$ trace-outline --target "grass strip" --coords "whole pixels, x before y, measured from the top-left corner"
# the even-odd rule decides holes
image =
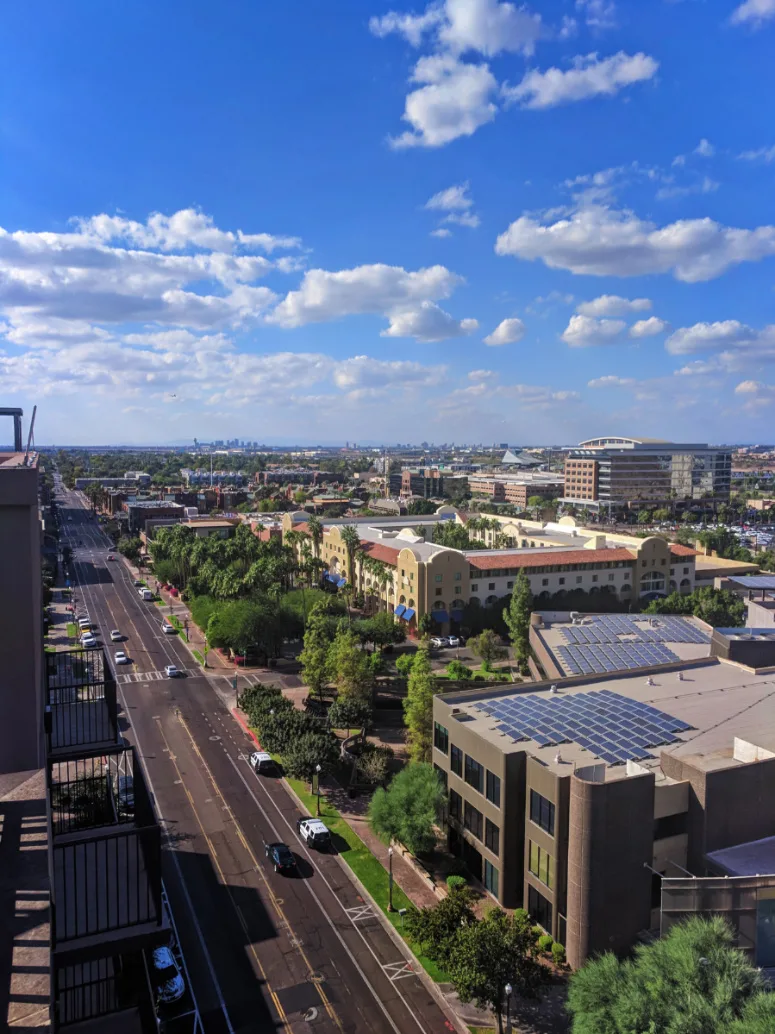
[[[410,940],[403,935],[401,918],[398,913],[398,909],[415,907],[395,881],[393,888],[393,904],[396,911],[391,913],[387,911],[388,899],[388,874],[384,867],[325,797],[321,797],[321,818],[332,833],[346,843],[346,848],[339,847],[339,854],[363,884],[397,931],[407,943],[429,976],[437,983],[448,982],[449,978],[439,966],[430,959],[417,953]],[[310,815],[315,815],[316,796],[309,791],[307,783],[299,780],[288,778],[288,783],[307,808]]]
[[[68,637],[73,638],[77,638],[77,627],[75,622],[68,622],[66,628]]]
[[[169,621],[179,632],[183,630],[183,625],[180,619],[174,615],[170,615],[168,619]]]
[[[195,649],[191,651],[193,655],[200,665],[204,665],[204,659],[202,655],[198,650]]]

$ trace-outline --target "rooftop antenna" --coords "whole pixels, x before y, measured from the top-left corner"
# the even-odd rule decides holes
[[[30,449],[30,445],[33,439],[34,426],[37,408],[36,404],[33,409],[25,453],[24,464],[26,467]]]

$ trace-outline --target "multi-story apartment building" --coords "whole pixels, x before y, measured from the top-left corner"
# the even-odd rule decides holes
[[[687,594],[694,589],[696,551],[654,536],[630,545],[609,545],[604,536],[578,535],[565,545],[541,544],[542,536],[522,540],[526,545],[504,549],[455,550],[433,542],[434,527],[441,521],[459,517],[453,507],[441,507],[437,515],[422,517],[325,520],[319,554],[331,581],[344,585],[346,581],[415,628],[418,617],[429,612],[444,633],[459,629],[465,607],[468,602],[490,605],[512,592],[519,569],[526,571],[535,599],[547,600],[551,595],[580,589],[590,593],[612,591],[623,604],[676,590]],[[299,511],[283,516],[283,531],[308,531],[307,515]],[[352,566],[342,530],[348,524],[356,528],[361,543]],[[381,561],[380,572],[368,559]],[[560,534],[551,534],[548,541],[557,540]]]
[[[750,641],[741,639],[733,662],[710,655],[713,645],[697,646],[698,628],[682,637],[680,618],[665,631],[661,647],[685,659],[627,670],[626,660],[613,663],[622,669],[517,687],[487,688],[435,696],[433,762],[449,792],[448,831],[450,845],[494,899],[506,907],[523,907],[565,947],[573,968],[601,951],[627,952],[638,940],[697,910],[722,911],[736,921],[739,944],[759,966],[775,966],[775,944],[769,932],[775,914],[773,892],[775,874],[775,796],[769,791],[775,776],[775,725],[770,699],[774,641],[768,642],[768,656],[747,657]],[[645,646],[653,650],[656,629],[644,616],[641,633],[629,634],[633,657]],[[693,657],[688,644],[669,641],[675,636],[692,640]]]
[[[616,437],[604,437],[586,440],[567,454],[565,464],[565,485],[563,502],[603,511],[659,506],[712,505],[729,499],[731,476],[731,451],[702,444],[679,444],[655,439]]]

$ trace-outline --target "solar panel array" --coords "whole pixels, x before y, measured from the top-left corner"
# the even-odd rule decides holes
[[[583,625],[567,626],[561,630],[566,643],[579,645],[590,644],[616,644],[622,642],[621,636],[626,636],[628,641],[647,643],[683,643],[706,644],[710,641],[709,635],[684,618],[665,615],[649,619],[642,616],[624,615],[595,615],[585,617]]]
[[[691,726],[648,704],[633,700],[608,690],[599,690],[558,697],[545,697],[529,694],[482,702],[474,706],[498,721],[497,729],[507,734],[515,742],[533,740],[541,747],[573,742],[588,750],[591,755],[611,765],[622,764],[628,760],[639,761],[653,758],[649,748],[681,741],[677,733],[687,731]]]
[[[626,641],[619,641],[615,644],[560,646],[556,649],[566,668],[573,675],[611,672],[677,662],[681,659],[664,645]]]

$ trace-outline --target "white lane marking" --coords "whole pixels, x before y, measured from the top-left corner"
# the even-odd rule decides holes
[[[376,918],[376,914],[368,903],[361,905],[348,908],[345,908],[345,911],[349,917],[353,922],[369,918]]]
[[[392,982],[406,977],[417,976],[412,964],[404,960],[403,962],[396,962],[384,964],[383,969],[387,974]]]

